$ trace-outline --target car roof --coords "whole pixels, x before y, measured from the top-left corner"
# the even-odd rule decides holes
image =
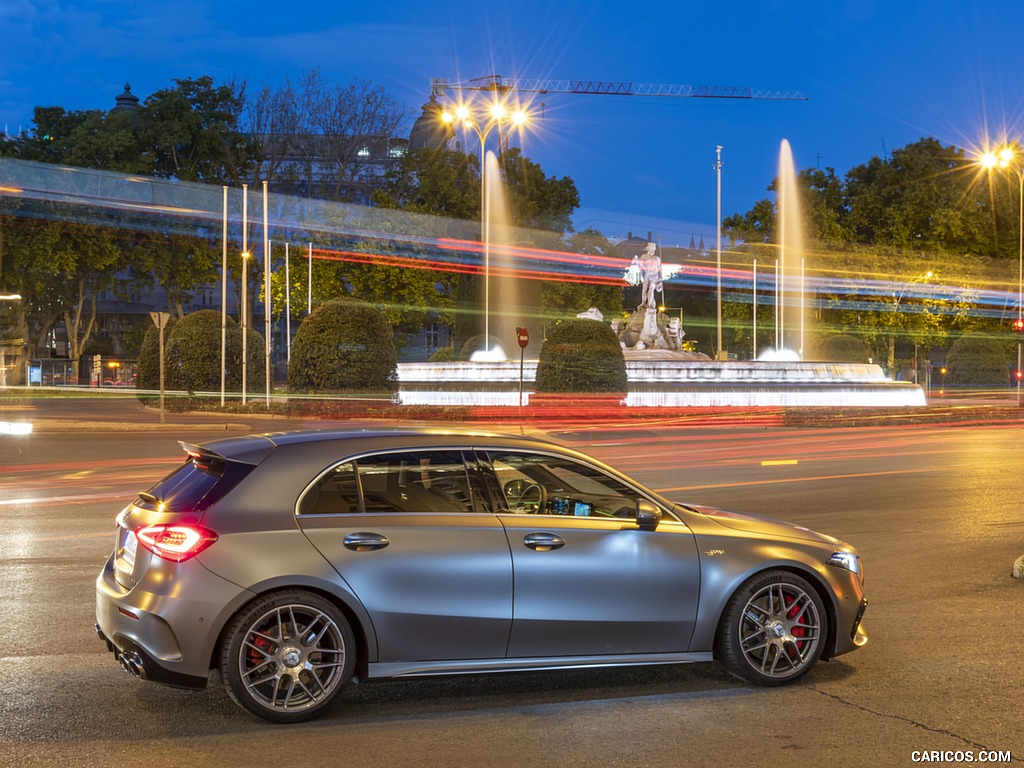
[[[393,443],[403,447],[403,443],[409,443],[408,447],[425,447],[448,443],[492,445],[499,444],[574,452],[556,443],[540,438],[516,434],[454,427],[399,426],[384,427],[310,429],[274,432],[226,438],[196,444],[181,442],[182,449],[193,455],[204,455],[253,464],[257,464],[276,448],[300,444],[327,442],[363,441],[376,444]]]

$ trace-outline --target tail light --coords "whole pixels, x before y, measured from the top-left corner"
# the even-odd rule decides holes
[[[186,524],[161,524],[142,527],[135,531],[139,544],[159,558],[179,563],[188,560],[200,553],[217,540],[217,534],[203,526]]]

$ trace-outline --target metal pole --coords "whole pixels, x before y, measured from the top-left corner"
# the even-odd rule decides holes
[[[313,245],[310,241],[308,245],[308,268],[307,291],[307,315],[311,313],[312,289],[312,273]]]
[[[270,404],[271,370],[271,314],[272,310],[271,287],[271,265],[270,244],[268,232],[268,183],[265,179],[262,183],[263,199],[263,244],[264,266],[264,300],[265,320],[264,324],[265,334],[265,401],[268,408]]]
[[[285,245],[285,274],[286,290],[285,294],[286,304],[286,361],[290,363],[291,334],[290,331],[290,299],[289,244],[286,240]]]
[[[801,361],[804,356],[804,345],[805,313],[806,309],[805,302],[805,259],[801,256],[800,270],[800,341],[799,354]]]
[[[242,370],[241,397],[242,405],[246,404],[247,374],[247,320],[248,268],[247,264],[248,260],[247,215],[247,184],[243,184],[243,206],[242,251],[242,284],[241,307],[242,355]]]
[[[777,352],[780,348],[780,306],[781,302],[780,291],[780,271],[779,259],[775,260],[775,299],[776,303],[775,310],[775,348]]]
[[[716,148],[716,162],[715,167],[717,175],[717,210],[716,219],[717,241],[716,251],[717,255],[716,272],[717,335],[717,346],[716,359],[723,360],[722,321],[722,286],[721,243],[721,171],[722,167],[721,154],[723,147],[719,144]]]
[[[225,404],[226,367],[227,308],[226,310],[227,291],[228,215],[227,211],[228,201],[228,188],[225,184],[222,189],[223,193],[222,249],[222,269],[221,278],[222,286],[221,297],[222,301],[221,322],[221,349],[220,404],[222,408]]]
[[[753,276],[752,299],[753,320],[752,325],[752,359],[757,360],[757,260],[753,259]]]
[[[490,351],[489,322],[490,259],[490,208],[489,191],[486,181],[485,135],[477,130],[480,141],[481,171],[481,200],[482,224],[482,236],[484,243],[484,307],[485,321],[484,346],[486,350]]]
[[[1019,265],[1018,288],[1018,328],[1021,327],[1024,309],[1024,170],[1018,166],[1019,186]],[[1017,368],[1015,374],[1017,378],[1017,407],[1021,408],[1021,380],[1020,376],[1022,364],[1022,339],[1018,335],[1018,345]],[[1023,333],[1018,329],[1018,334]]]

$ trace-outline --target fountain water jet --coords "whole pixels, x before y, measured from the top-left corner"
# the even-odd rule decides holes
[[[779,247],[779,265],[776,292],[776,330],[775,347],[777,352],[787,349],[795,350],[800,360],[806,356],[803,278],[805,248],[800,201],[800,193],[792,150],[788,140],[782,139],[779,160],[779,187],[777,196]],[[791,319],[794,308],[797,313],[796,320]]]

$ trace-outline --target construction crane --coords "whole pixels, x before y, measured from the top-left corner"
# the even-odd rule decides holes
[[[732,86],[708,86],[653,84],[641,84],[624,82],[570,80],[514,79],[491,75],[460,82],[450,82],[445,78],[432,78],[431,83],[431,95],[438,98],[445,98],[448,91],[485,91],[503,95],[513,91],[521,93],[599,95],[691,98],[790,100],[808,100],[803,94],[793,91],[771,91]]]

